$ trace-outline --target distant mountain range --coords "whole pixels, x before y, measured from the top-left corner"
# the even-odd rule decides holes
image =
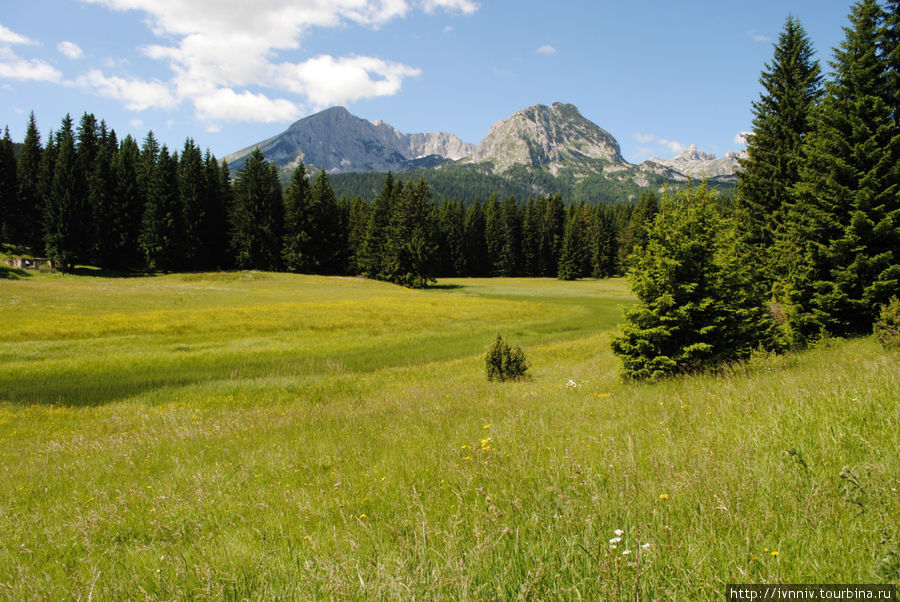
[[[495,183],[512,179],[511,188],[520,194],[581,193],[582,199],[590,202],[634,199],[641,189],[658,187],[667,183],[677,185],[692,179],[706,178],[711,184],[727,188],[735,182],[739,156],[731,152],[721,159],[691,146],[672,159],[654,158],[635,166],[623,159],[618,141],[611,134],[582,116],[572,104],[555,103],[551,106],[537,105],[524,109],[493,125],[488,134],[477,146],[463,141],[453,134],[441,132],[405,134],[380,121],[372,122],[354,116],[342,107],[334,107],[297,121],[284,132],[225,157],[234,170],[241,168],[246,157],[257,147],[287,175],[301,161],[315,170],[324,168],[335,181],[340,181],[340,174],[368,174],[415,171],[417,176],[438,181],[483,178]],[[361,181],[358,176],[344,180]]]

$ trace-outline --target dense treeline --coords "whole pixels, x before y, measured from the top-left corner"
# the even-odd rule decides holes
[[[764,91],[753,105],[754,122],[733,205],[722,201],[704,187],[663,197],[658,213],[635,248],[629,279],[641,305],[628,312],[624,332],[613,340],[613,349],[623,360],[627,378],[657,378],[745,358],[755,349],[800,348],[824,337],[869,334],[877,317],[900,290],[900,0],[860,0],[852,6],[844,41],[834,52],[831,80],[824,82],[812,47],[800,22],[790,16],[760,79]]]
[[[282,189],[278,171],[257,149],[234,176],[207,151],[205,155],[191,138],[178,153],[160,145],[151,131],[140,145],[129,136],[119,141],[115,133],[89,113],[84,115],[76,129],[69,115],[43,146],[33,115],[17,158],[7,131],[0,145],[0,242],[22,246],[52,259],[61,270],[70,271],[77,265],[93,265],[113,271],[179,271],[229,269],[285,270],[304,273],[365,275],[414,287],[425,286],[437,276],[548,276],[569,279],[592,276],[604,277],[622,273],[628,255],[656,200],[651,193],[644,196],[635,211],[629,205],[566,205],[559,194],[519,201],[513,196],[490,195],[485,201],[434,200],[424,179],[395,180],[393,174],[382,175],[382,190],[371,200],[358,197],[337,197],[325,171],[311,178],[302,164],[295,169],[286,188]]]

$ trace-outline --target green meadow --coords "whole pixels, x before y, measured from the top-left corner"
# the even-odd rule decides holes
[[[726,583],[898,583],[900,574],[900,353],[884,351],[873,338],[826,342],[803,354],[763,355],[718,372],[647,385],[623,385],[607,341],[632,299],[623,280],[457,279],[420,292],[362,279],[237,272],[132,278],[40,274],[0,280],[0,598],[7,599],[582,599],[722,599]],[[524,348],[531,366],[527,381],[488,383],[483,355],[497,332]]]

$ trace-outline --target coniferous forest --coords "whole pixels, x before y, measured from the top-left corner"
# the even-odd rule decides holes
[[[425,181],[388,173],[376,198],[336,197],[327,173],[310,174],[301,163],[283,189],[276,169],[257,149],[236,174],[189,138],[179,153],[159,144],[151,131],[140,144],[129,136],[122,140],[92,114],[83,114],[77,127],[68,114],[43,143],[32,114],[23,144],[14,145],[7,131],[0,144],[0,242],[28,248],[36,255],[46,255],[64,272],[89,264],[115,272],[235,269],[282,270],[304,273],[363,275],[412,287],[425,287],[438,276],[551,276],[566,280],[627,274],[641,305],[627,314],[628,324],[612,345],[633,378],[653,378],[747,357],[752,349],[802,347],[825,336],[869,334],[880,312],[900,289],[900,0],[860,0],[852,6],[843,42],[834,51],[826,78],[800,21],[789,16],[760,79],[763,91],[752,105],[753,126],[734,199],[699,186],[672,194],[645,193],[635,206],[568,204],[559,194],[537,198],[434,199]]]
[[[568,279],[619,274],[630,249],[628,232],[641,226],[631,223],[631,205],[567,206],[559,194],[519,202],[515,197],[435,201],[425,182],[387,174],[375,199],[336,197],[326,172],[310,174],[302,163],[295,169],[286,188],[281,185],[277,169],[256,150],[236,174],[189,138],[180,152],[172,152],[149,132],[140,145],[129,136],[119,141],[115,132],[91,114],[84,114],[76,127],[68,114],[44,145],[32,114],[24,143],[16,150],[7,132],[0,144],[2,192],[0,242],[30,249],[34,255],[48,257],[63,272],[81,265],[97,266],[112,272],[160,272],[228,269],[284,270],[303,273],[363,275],[414,287],[424,286],[438,276],[557,276]],[[568,258],[561,272],[559,266],[562,252]],[[656,201],[649,192],[643,204]]]

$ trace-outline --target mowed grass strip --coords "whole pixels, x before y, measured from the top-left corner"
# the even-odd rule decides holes
[[[251,373],[164,383],[125,397],[73,406],[7,400],[0,408],[0,588],[7,598],[444,598],[630,598],[719,599],[727,582],[892,582],[900,573],[900,474],[898,418],[900,360],[868,339],[831,344],[801,355],[759,358],[731,370],[648,386],[622,385],[604,333],[615,321],[589,332],[584,324],[623,302],[622,288],[598,294],[609,282],[512,281],[455,283],[419,296],[423,301],[442,300],[432,311],[465,301],[520,302],[538,313],[503,324],[524,339],[533,377],[518,383],[487,383],[481,354],[491,336],[460,344],[452,354],[397,356],[357,368],[337,351],[326,364],[292,372],[282,359],[288,339],[246,328],[240,334],[259,350],[260,369]],[[114,363],[115,355],[99,353],[108,336],[91,343],[83,337],[55,342],[72,361]],[[406,332],[414,351],[473,336],[462,328],[444,340],[411,324]],[[155,352],[167,356],[170,335],[142,335],[149,344],[163,336]],[[555,338],[546,330],[553,319],[571,327]],[[489,314],[472,322],[488,332],[495,327]],[[319,295],[331,285],[328,279],[313,285]]]

